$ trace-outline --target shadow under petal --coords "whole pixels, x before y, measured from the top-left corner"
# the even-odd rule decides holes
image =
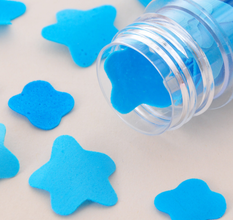
[[[62,217],[65,219],[67,219],[71,218],[75,215],[77,216],[80,212],[84,212],[85,210],[92,209],[100,209],[104,210],[112,208],[112,207],[105,206],[91,201],[90,200],[86,200],[86,201],[82,203],[79,207],[77,207],[76,211],[71,214],[67,216],[59,216]]]
[[[10,25],[0,25],[0,37],[4,36],[8,34],[10,29],[9,26]]]

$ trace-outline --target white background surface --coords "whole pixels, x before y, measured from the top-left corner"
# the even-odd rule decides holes
[[[97,79],[95,65],[85,69],[76,66],[72,60],[68,50],[65,46],[46,41],[40,34],[43,27],[56,22],[55,13],[64,9],[73,8],[85,10],[105,4],[111,4],[117,8],[118,13],[115,25],[119,30],[130,23],[140,15],[144,9],[137,0],[23,0],[27,7],[27,11],[25,15],[13,21],[13,25],[6,28],[0,28],[0,70],[1,74],[0,87],[0,122],[6,124],[7,132],[4,145],[17,156],[22,166],[19,173],[14,179],[0,180],[0,220],[53,220],[58,219],[103,220],[142,220],[146,219],[167,220],[171,218],[156,210],[153,203],[155,196],[163,191],[175,188],[183,181],[190,178],[200,178],[207,182],[211,189],[224,195],[228,204],[228,208],[223,220],[233,220],[233,103],[219,110],[209,111],[204,114],[193,119],[179,130],[152,137],[143,135],[133,130],[122,122],[109,107],[100,90]],[[53,142],[59,135],[67,134],[73,136],[85,149],[102,152],[108,155],[115,161],[118,170],[109,178],[120,200],[114,207],[106,207],[96,204],[81,208],[73,214],[67,217],[56,215],[51,209],[49,193],[29,187],[28,180],[31,174],[49,160]],[[74,97],[76,104],[72,112],[63,118],[60,125],[51,131],[40,130],[31,125],[27,119],[12,111],[7,104],[9,98],[21,92],[24,86],[34,80],[45,80],[51,83],[55,89],[69,93]]]

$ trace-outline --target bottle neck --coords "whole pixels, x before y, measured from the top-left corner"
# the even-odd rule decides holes
[[[221,4],[219,10],[222,8],[226,11],[226,5],[228,12],[232,12],[232,7],[228,5],[217,0],[206,0],[204,4],[202,0],[173,0],[167,1],[161,0],[151,1],[145,13],[132,24],[128,26],[117,34],[110,45],[103,49],[99,56],[98,67],[98,74],[101,87],[107,99],[110,100],[111,92],[111,87],[104,71],[103,65],[108,55],[125,47],[128,47],[136,51],[146,58],[154,67],[163,79],[163,83],[169,93],[171,101],[171,106],[164,108],[160,108],[149,106],[145,104],[140,105],[133,111],[126,115],[116,112],[124,121],[140,132],[153,135],[162,133],[168,130],[177,129],[190,120],[193,116],[201,114],[212,106],[216,108],[226,104],[232,97],[232,82],[231,78],[233,73],[232,50],[233,40],[231,43],[229,36],[233,33],[225,31],[231,28],[232,22],[226,27],[220,26],[226,21],[220,22],[219,12],[213,9],[217,8],[219,1]]]
[[[155,14],[148,17],[147,13],[146,15],[141,17],[134,23],[130,25],[118,33],[113,42],[122,45],[126,46],[140,53],[150,61],[158,71],[163,79],[163,82],[170,95],[172,105],[164,109],[154,108],[156,107],[142,106],[137,108],[134,110],[146,120],[156,124],[161,124],[166,119],[166,126],[164,126],[164,130],[178,128],[188,121],[195,115],[201,114],[209,108],[213,100],[214,94],[214,81],[210,65],[204,53],[201,49],[188,33],[180,26],[170,19],[164,16]],[[195,75],[190,74],[191,69],[196,68],[197,72]],[[198,75],[199,78],[198,82],[194,78]],[[160,59],[158,61],[158,56],[153,55],[159,55]]]
[[[153,14],[162,15],[172,20],[182,27],[198,45],[202,50],[207,58],[212,70],[212,74],[214,78],[214,100],[211,106],[212,110],[226,105],[232,98],[233,88],[232,82],[233,64],[232,53],[233,55],[233,30],[232,26],[233,22],[233,7],[221,1],[217,0],[174,0],[165,1],[161,0],[155,0],[149,5],[144,15],[149,17]],[[227,2],[229,3],[233,2],[233,0]]]

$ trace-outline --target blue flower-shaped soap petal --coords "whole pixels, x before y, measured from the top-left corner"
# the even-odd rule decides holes
[[[51,196],[51,202],[52,208],[57,214],[64,215],[68,215],[72,213],[85,201],[92,201],[107,206],[114,206],[117,202],[117,196],[108,179],[111,174],[115,171],[116,167],[111,158],[104,154],[96,152],[87,151],[83,149],[73,137],[66,135],[65,136],[61,136],[56,139],[53,145],[51,157],[50,161],[48,162],[35,172],[32,175],[29,180],[30,186],[48,191]]]
[[[45,39],[66,45],[70,50],[72,56],[75,63],[81,67],[87,67],[93,64],[102,48],[111,42],[112,39],[118,30],[114,26],[114,22],[116,15],[116,9],[112,6],[106,5],[86,11],[76,10],[65,10],[57,13],[57,24],[46,27],[42,30],[42,35]]]
[[[155,199],[155,205],[157,209],[170,215],[172,220],[204,220],[217,219],[223,216],[226,210],[226,202],[223,196],[217,193],[210,190],[208,186],[204,181],[197,179],[191,179],[185,181],[179,185],[176,189],[159,194]]]
[[[0,179],[3,178],[9,178],[13,177],[18,173],[19,169],[19,162],[17,158],[4,146],[4,142],[6,131],[6,129],[4,125],[0,123]]]
[[[171,105],[171,100],[168,92],[163,83],[163,80],[159,73],[151,63],[143,56],[138,52],[130,48],[125,49],[120,51],[113,52],[106,60],[104,66],[106,73],[112,84],[111,101],[113,107],[119,112],[123,114],[127,114],[133,110],[138,106],[142,104],[145,104],[156,107],[163,108],[167,107]],[[171,71],[164,66],[164,71]]]
[[[70,94],[62,92],[56,91],[51,85],[51,84],[45,81],[33,81],[25,86],[22,92],[18,95],[14,96],[9,100],[8,104],[10,108],[20,114],[26,116],[33,125],[41,129],[48,130],[52,129],[59,125],[61,118],[67,114],[73,109],[74,105],[74,99]]]
[[[11,20],[12,20],[20,16],[25,13],[26,9],[26,7],[23,3],[19,2],[3,0],[0,0],[0,25],[7,25],[11,24]]]
[[[146,7],[152,0],[139,0],[139,1],[142,5]]]

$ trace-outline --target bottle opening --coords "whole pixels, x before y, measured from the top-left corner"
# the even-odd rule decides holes
[[[190,120],[193,116],[201,114],[211,107],[216,108],[225,104],[232,98],[232,76],[231,72],[233,67],[232,56],[233,42],[229,36],[233,36],[233,29],[231,25],[233,21],[232,13],[230,18],[221,15],[223,9],[228,16],[233,8],[227,4],[217,0],[208,0],[204,2],[199,0],[171,0],[167,1],[157,0],[150,3],[145,13],[132,24],[119,32],[114,38],[111,44],[103,48],[99,56],[97,65],[98,77],[101,88],[107,100],[119,117],[136,130],[149,135],[157,135],[169,130],[178,128]]]
[[[166,87],[165,81],[159,72],[159,68],[155,67],[140,51],[124,45],[112,45],[104,50],[99,61],[99,81],[102,89],[109,103],[117,114],[121,118],[128,124],[140,132],[153,135],[153,134],[161,133],[168,128],[171,122],[172,114],[172,100],[171,95]],[[178,95],[176,100],[182,102],[182,97]],[[164,64],[157,61],[159,66]],[[164,71],[164,66],[160,66]],[[166,71],[170,72],[168,67]]]

